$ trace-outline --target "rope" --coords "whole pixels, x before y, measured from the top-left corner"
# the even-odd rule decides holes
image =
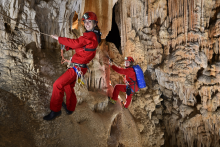
[[[64,58],[63,51],[63,49],[61,49],[61,55],[62,59],[61,60],[61,64],[66,63],[64,62],[70,63],[71,61]]]
[[[18,28],[21,29],[27,30],[28,29],[34,31],[43,35],[51,37],[51,35],[44,33],[41,32],[37,30],[35,30],[32,28],[26,25],[27,24],[19,23],[25,26],[26,27],[28,28]],[[68,60],[64,58],[63,53],[62,46],[61,49],[61,55],[62,59],[61,60],[61,64],[65,63],[66,62],[70,63],[70,60]],[[8,18],[16,22],[17,20],[18,19],[14,19],[0,12],[0,14],[7,18]],[[10,25],[10,23],[6,22],[6,20],[5,22],[3,18],[4,23],[6,23]],[[77,37],[75,33],[74,33],[76,37]]]
[[[34,31],[43,35],[50,36],[49,34],[43,33],[37,30],[35,30],[32,28],[23,23],[18,23],[25,26],[26,28],[27,26],[26,30],[28,28],[30,30]],[[16,22],[17,20],[18,19],[14,19],[0,12],[0,14]],[[10,25],[9,23],[4,21],[4,23],[6,23]],[[21,29],[20,27],[19,29]]]

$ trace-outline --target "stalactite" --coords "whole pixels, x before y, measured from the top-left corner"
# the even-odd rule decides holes
[[[183,16],[184,10],[183,6],[184,8],[184,0],[181,0],[181,5],[180,3],[181,10],[180,8],[181,13],[180,11],[181,15],[182,16]]]
[[[156,10],[152,10],[151,15],[151,22],[155,22],[153,21],[154,19],[154,11]]]
[[[188,2],[187,3],[188,5],[186,6],[190,9],[187,10],[188,14],[188,31],[192,30],[191,29],[191,24],[192,12],[191,8],[192,8],[191,4],[191,0],[187,0]]]
[[[220,55],[220,36],[216,41],[218,45],[218,47],[217,47],[219,55]]]
[[[196,0],[191,0],[192,2],[192,13],[191,17],[192,15],[191,20],[192,18],[191,23],[191,27],[193,31],[194,29],[193,25],[194,21],[194,16],[195,18],[194,13],[194,1]]]
[[[145,14],[144,17],[148,14],[148,0],[145,0],[145,11],[147,11],[143,14]]]
[[[188,15],[187,6],[187,2],[189,0],[187,0],[185,1],[184,2],[184,18],[185,16],[184,20],[184,24],[185,38],[185,42],[187,45],[187,38],[188,24]]]
[[[204,23],[203,18],[204,18],[203,13],[203,0],[201,0],[201,26],[204,27],[203,21]]]
[[[180,11],[179,3],[180,5],[180,1],[178,1],[180,0],[176,1],[176,10],[177,14],[176,12],[176,17],[179,17],[180,16],[179,9]]]
[[[214,49],[214,53],[217,54],[218,54],[218,45],[219,47],[218,43],[218,39],[216,39],[215,42]]]
[[[179,0],[177,0],[176,2],[175,0],[175,6],[176,4],[175,10],[176,8],[175,18],[179,17]]]
[[[172,0],[168,0],[168,5],[169,17],[169,22],[171,22],[172,18],[172,13],[171,12],[172,8],[171,10],[172,5],[171,7]]]

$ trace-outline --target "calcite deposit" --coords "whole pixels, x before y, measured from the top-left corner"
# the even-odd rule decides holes
[[[162,146],[169,147],[218,147],[220,136],[220,119],[219,115],[220,99],[220,63],[219,59],[220,47],[220,10],[220,0],[101,0],[0,0],[0,7],[0,142],[0,146],[15,147],[15,146],[58,147],[89,147],[158,147]],[[99,21],[98,25],[102,33],[102,40],[97,49],[96,57],[88,64],[89,69],[84,78],[85,85],[76,84],[75,89],[78,102],[75,113],[67,115],[62,107],[62,115],[53,121],[43,121],[42,117],[49,113],[49,106],[53,83],[67,69],[67,64],[61,64],[60,49],[59,43],[47,35],[56,34],[63,37],[76,38],[82,35],[85,30],[81,18],[85,11],[92,11],[96,13]],[[134,94],[131,104],[127,110],[122,109],[120,101],[126,99],[125,93],[120,93],[118,102],[114,105],[108,103],[108,96],[112,96],[113,87],[117,84],[123,84],[123,76],[112,70],[108,65],[109,57],[113,59],[115,65],[124,67],[124,60],[125,56],[133,56],[136,64],[140,65],[144,73],[147,86]],[[115,47],[114,40],[111,44],[105,40],[111,30],[113,13],[119,32],[114,34],[121,37],[120,50]],[[75,51],[64,51],[64,58],[69,59]]]
[[[120,33],[122,40],[122,50],[125,56],[130,55],[136,58],[137,63],[144,69],[148,69],[146,71],[147,85],[152,89],[161,91],[162,105],[162,112],[161,123],[165,128],[165,146],[220,146],[219,141],[219,133],[215,132],[219,130],[218,123],[218,115],[219,99],[218,88],[219,84],[218,80],[219,52],[219,7],[220,1],[202,0],[143,0],[137,1],[131,0],[127,1],[119,0],[116,6],[116,13],[120,13],[116,17],[116,21],[120,29]]]

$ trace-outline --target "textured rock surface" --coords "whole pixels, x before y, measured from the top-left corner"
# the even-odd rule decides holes
[[[65,14],[69,11],[75,12],[76,10],[80,18],[83,10],[77,10],[82,1],[64,1],[59,0],[55,1],[26,1],[13,0],[9,1],[1,1],[1,12],[5,15],[0,21],[1,25],[0,60],[0,127],[1,132],[0,137],[0,146],[38,146],[40,147],[45,146],[49,147],[60,146],[95,146],[141,146],[141,138],[134,119],[128,111],[122,109],[119,101],[116,105],[109,105],[106,93],[108,88],[107,79],[109,80],[109,68],[104,61],[103,51],[105,50],[105,44],[99,46],[95,59],[89,64],[90,70],[86,75],[86,86],[76,85],[75,89],[78,100],[77,109],[72,116],[66,115],[62,108],[62,115],[53,121],[43,121],[42,117],[49,113],[49,103],[52,90],[52,84],[66,69],[66,65],[60,65],[60,49],[52,48],[57,46],[51,38],[39,35],[38,30],[44,33],[53,34],[59,34],[60,30],[64,31],[63,36],[75,37],[73,33],[64,33],[70,29],[63,24],[59,25],[59,18],[68,18]],[[76,35],[81,35],[84,30],[82,26],[77,30],[73,30]],[[68,2],[74,3],[75,7],[74,11],[69,8],[66,8]],[[6,18],[6,16],[19,19],[17,24]],[[26,28],[21,23],[34,28],[36,31],[25,30]],[[65,58],[69,58],[74,52],[65,52]]]
[[[133,56],[143,69],[147,69],[145,73],[148,85],[150,89],[159,90],[163,99],[162,108],[161,124],[165,127],[165,146],[220,146],[219,142],[218,123],[219,123],[217,114],[219,105],[219,71],[218,69],[219,63],[219,7],[220,1],[204,0],[136,0],[119,0],[116,6],[116,21],[120,30],[122,50],[125,56],[129,55]]]
[[[107,146],[112,147],[135,146],[158,147],[163,145],[167,147],[174,146],[199,146],[214,147],[219,146],[219,124],[220,88],[219,83],[220,73],[219,50],[219,28],[220,16],[219,12],[220,0],[105,0],[101,1],[75,0],[0,0],[0,7],[0,61],[0,146],[20,146],[24,145],[31,146],[89,146],[100,147]],[[48,34],[53,34],[73,38],[79,37],[85,30],[81,22],[82,14],[86,11],[93,11],[97,13],[99,21],[99,25],[104,40],[111,28],[112,9],[115,6],[115,18],[120,32],[122,56],[114,45],[103,40],[98,48],[96,57],[89,65],[90,69],[85,76],[86,87],[76,85],[75,89],[78,100],[77,108],[73,115],[66,115],[62,108],[62,115],[54,121],[48,122],[43,121],[42,117],[49,112],[49,104],[53,83],[66,69],[66,65],[61,65],[59,45],[56,41],[47,36],[38,33],[39,31]],[[121,110],[120,100],[125,100],[125,93],[120,93],[119,100],[116,105],[108,104],[107,95],[111,96],[114,84],[123,83],[123,77],[110,69],[107,63],[106,52],[112,58],[117,65],[123,67],[123,58],[128,55],[135,58],[136,63],[140,65],[144,71],[147,87],[142,89],[133,96],[133,101],[127,110]],[[71,57],[74,51],[64,52],[65,59]],[[36,31],[30,30],[26,27],[31,27]],[[72,26],[78,29],[71,30]]]

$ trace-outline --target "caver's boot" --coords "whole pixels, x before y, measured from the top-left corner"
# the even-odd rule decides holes
[[[113,104],[117,103],[116,102],[116,100],[114,100],[110,97],[107,98],[109,98],[109,102]]]
[[[124,102],[122,100],[121,102],[123,109],[127,109],[125,106]]]
[[[62,101],[62,106],[63,106],[67,114],[69,115],[73,113],[73,111],[69,111],[67,108],[65,103],[63,102]]]
[[[52,120],[61,115],[61,111],[57,112],[55,112],[51,110],[51,112],[47,115],[42,118],[45,120]]]

